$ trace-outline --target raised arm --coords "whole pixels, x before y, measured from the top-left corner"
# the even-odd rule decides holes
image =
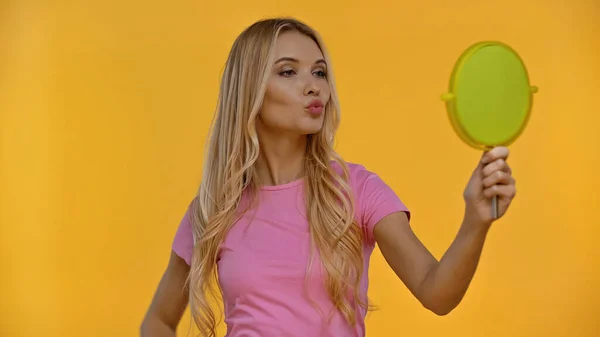
[[[496,148],[484,154],[465,190],[464,197],[466,204],[465,216],[456,237],[439,262],[418,239],[411,228],[406,213],[397,212],[384,217],[374,227],[373,234],[386,261],[407,287],[426,308],[439,315],[448,314],[460,303],[468,288],[476,270],[488,231],[493,221],[490,199],[494,195],[498,195],[499,215],[503,216],[516,193],[515,184],[511,170],[505,162],[509,151],[505,148]]]
[[[424,307],[439,315],[445,315],[452,311],[461,301],[468,287],[475,272],[482,250],[486,234],[484,229],[479,230],[469,225],[463,225],[451,246],[439,262],[419,240],[411,229],[405,213],[394,213],[381,220],[374,230],[374,236],[385,259],[396,274]]]

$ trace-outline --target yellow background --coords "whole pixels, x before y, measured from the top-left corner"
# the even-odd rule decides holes
[[[376,252],[373,258],[370,295],[381,310],[368,316],[368,336],[505,337],[509,336],[588,337],[600,335],[599,228],[600,116],[600,3],[594,0],[416,1],[194,1],[88,0],[55,2],[8,0],[0,1],[0,283],[0,335],[14,337],[137,336],[140,323],[167,262],[172,237],[199,181],[204,140],[216,101],[219,77],[232,41],[241,30],[262,16],[293,15],[313,25],[324,36],[333,57],[344,112],[338,149],[347,160],[360,163],[382,175],[412,210],[414,230],[438,258],[442,255],[457,231],[462,213],[462,188],[481,154],[464,145],[452,131],[439,96],[444,92],[454,60],[471,43],[495,38],[514,46],[528,65],[533,84],[539,86],[530,125],[513,147],[510,159],[520,192],[507,217],[494,226],[485,248],[480,267],[465,300],[450,316],[438,317],[421,308]],[[190,320],[187,312],[178,335],[184,336]]]

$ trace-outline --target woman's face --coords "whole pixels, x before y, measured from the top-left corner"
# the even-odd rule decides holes
[[[272,68],[258,122],[260,128],[264,128],[273,133],[287,133],[303,135],[317,133],[322,127],[324,118],[325,106],[328,102],[330,97],[330,91],[327,79],[327,66],[320,48],[311,38],[296,31],[288,31],[279,35],[274,52],[274,58],[275,62]]]

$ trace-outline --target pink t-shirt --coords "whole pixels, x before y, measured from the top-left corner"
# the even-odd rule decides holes
[[[355,327],[349,326],[338,312],[334,313],[328,321],[333,308],[323,282],[323,275],[319,264],[315,262],[308,283],[305,278],[310,244],[309,227],[304,206],[303,179],[282,185],[266,186],[260,190],[258,207],[246,213],[231,229],[220,248],[218,255],[218,277],[223,294],[225,319],[228,337],[336,337],[365,336],[364,311],[359,322]],[[356,164],[349,163],[350,183],[355,195],[355,219],[366,231],[364,246],[364,260],[365,272],[361,281],[360,290],[364,297],[367,293],[369,260],[375,245],[373,229],[380,219],[392,213],[402,211],[411,214],[391,188],[375,174]],[[186,212],[179,226],[173,242],[173,250],[190,265],[193,243],[190,218]],[[317,311],[311,300],[316,303],[321,312]]]

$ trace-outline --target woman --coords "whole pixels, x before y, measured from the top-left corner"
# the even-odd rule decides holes
[[[439,263],[410,230],[410,212],[392,190],[374,173],[360,165],[344,162],[333,150],[334,136],[341,118],[330,62],[322,41],[314,30],[291,18],[260,20],[245,30],[233,44],[222,79],[218,107],[209,142],[201,186],[177,230],[169,263],[142,325],[142,336],[172,336],[188,303],[193,317],[203,336],[215,336],[216,315],[211,305],[215,297],[222,296],[227,333],[229,337],[258,336],[344,337],[365,335],[364,317],[369,307],[367,295],[369,258],[376,244],[393,270],[424,307],[439,315],[445,315],[459,304],[474,274],[486,235],[493,221],[490,198],[498,195],[499,217],[505,213],[515,194],[514,180],[506,160],[509,151],[501,146],[485,153],[475,169],[464,193],[465,213],[459,234]]]

